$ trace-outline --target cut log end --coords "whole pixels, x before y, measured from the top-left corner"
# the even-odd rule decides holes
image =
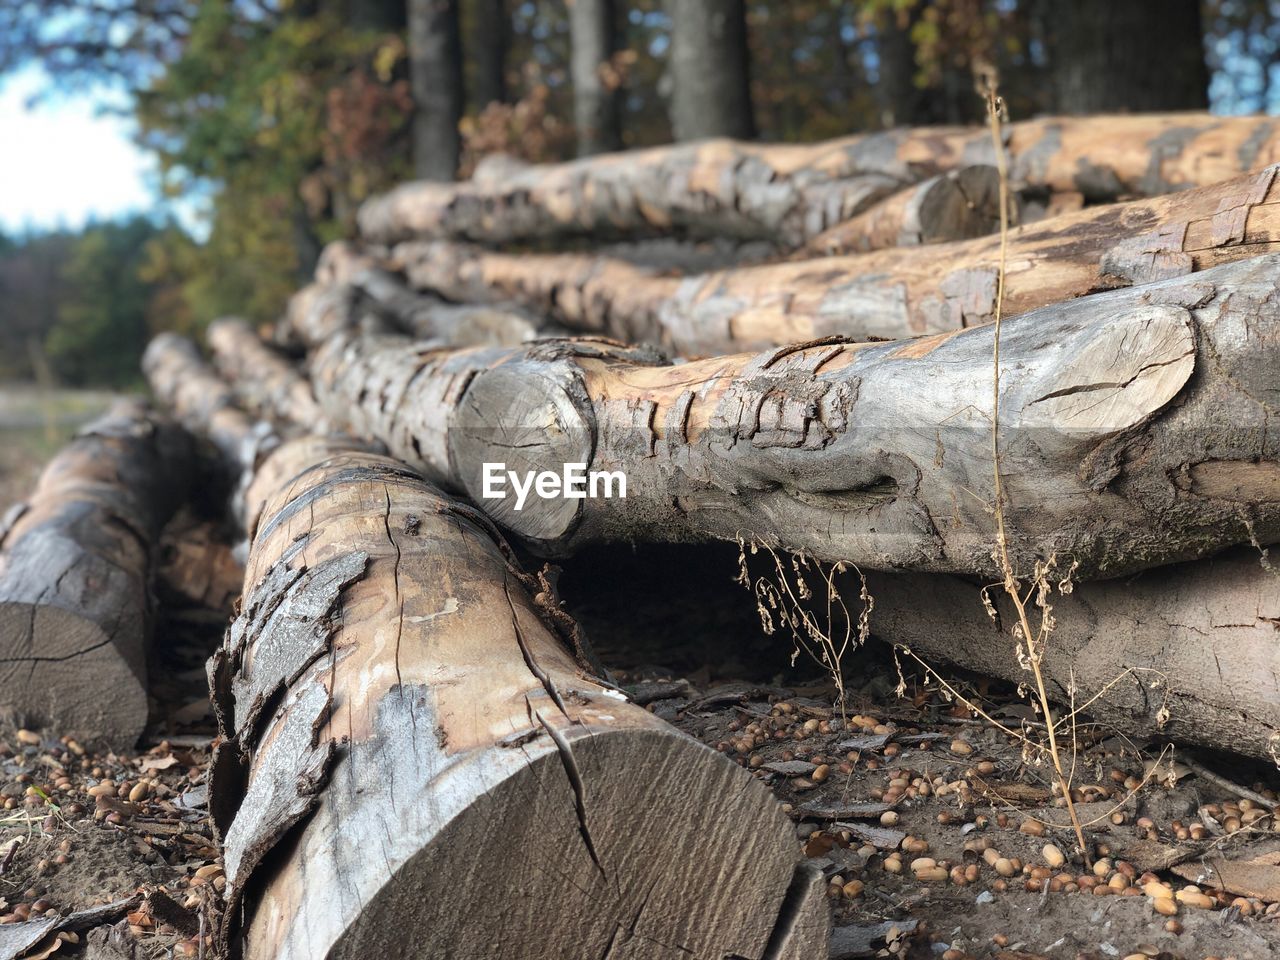
[[[674,956],[799,958],[825,955],[829,921],[820,876],[797,863],[789,824],[764,791],[746,789],[749,777],[677,731],[655,729],[614,731],[565,726],[526,745],[511,743],[506,761],[469,775],[490,780],[489,790],[464,809],[357,912],[327,955],[331,960],[375,956],[523,958],[529,955],[659,959]],[[306,956],[305,917],[296,915],[288,929],[275,929],[282,914],[263,908],[253,920],[248,937],[251,958]],[[354,746],[335,771],[334,778],[390,776],[385,759]],[[430,797],[401,796],[398,804],[430,803]],[[434,794],[458,774],[445,773],[431,788]],[[447,902],[422,897],[424,889],[446,894]]]
[[[0,686],[4,691],[4,710],[14,722],[33,728],[56,727],[56,731],[86,742],[104,742],[114,745],[135,744],[147,723],[147,701],[144,672],[125,658],[133,649],[107,633],[102,624],[80,613],[45,603],[0,601],[0,637],[6,637],[4,656],[0,660]]]

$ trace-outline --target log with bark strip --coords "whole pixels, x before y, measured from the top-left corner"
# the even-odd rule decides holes
[[[552,956],[805,958],[825,955],[829,921],[820,872],[800,862],[792,826],[765,789],[740,768],[672,728],[588,674],[572,652],[575,634],[545,583],[525,574],[482,514],[440,494],[400,464],[352,446],[309,438],[278,447],[258,473],[253,500],[265,502],[249,557],[243,608],[209,670],[226,744],[211,786],[211,803],[223,831],[231,939],[247,958],[486,957]]]
[[[808,145],[765,145],[718,140],[599,156],[560,165],[537,166],[459,184],[411,183],[367,202],[360,212],[361,233],[369,242],[388,243],[415,237],[461,239],[492,243],[555,239],[566,236],[650,235],[675,232],[770,239],[782,245],[798,246],[902,188],[970,164],[994,162],[990,135],[985,129],[952,127],[887,131]],[[1012,125],[1005,131],[1014,187],[1018,190],[1076,194],[1089,203],[1160,194],[1228,179],[1280,160],[1280,124],[1273,118],[1167,114],[1159,115],[1040,119]]]
[[[994,316],[1000,243],[997,235],[925,248],[884,250],[867,254],[748,267],[685,277],[656,276],[628,264],[580,254],[512,256],[447,243],[401,244],[390,258],[415,284],[464,301],[516,300],[536,311],[546,311],[569,328],[658,345],[683,355],[718,354],[832,335],[894,339],[988,323]],[[1097,291],[1173,277],[1280,249],[1280,187],[1274,166],[1259,173],[1207,187],[1122,205],[1091,208],[1024,226],[1010,232],[1004,304],[1005,317]]]
[[[195,470],[191,438],[175,424],[133,401],[122,401],[87,427],[47,465],[30,500],[8,512],[0,537],[0,706],[21,724],[50,727],[88,742],[103,740],[118,750],[133,746],[148,720],[146,656],[152,621],[151,590],[159,533],[186,496]]]
[[[814,556],[876,568],[995,574],[991,455],[993,326],[902,342],[863,344],[827,340],[670,366],[642,350],[596,340],[546,341],[524,349],[447,350],[401,338],[350,334],[329,340],[311,359],[312,383],[325,410],[438,481],[461,490],[536,549],[556,554],[592,541],[750,537]],[[1212,553],[1234,543],[1280,539],[1280,433],[1268,427],[1280,406],[1280,255],[1271,255],[1180,278],[1046,307],[1003,325],[1000,436],[1015,560],[1025,570],[1036,557],[1054,554],[1084,577],[1104,577]],[[626,498],[569,498],[540,488],[521,499],[510,477],[564,472],[568,463],[592,473],[625,473]]]
[[[1104,727],[1136,737],[1160,737],[1280,762],[1280,699],[1277,695],[1280,655],[1276,626],[1280,623],[1280,572],[1261,559],[1257,550],[1248,547],[1222,556],[1150,571],[1124,580],[1078,583],[1068,595],[1050,594],[1056,626],[1045,646],[1044,669],[1049,695],[1069,710],[1073,704]],[[994,622],[981,604],[980,585],[957,577],[902,573],[891,576],[868,573],[868,587],[874,601],[870,628],[879,637],[908,648],[927,664],[955,663],[966,669],[1020,683],[1032,683],[1031,674],[1019,665],[1012,629],[1017,617],[999,585],[987,591],[1000,613]],[[1032,608],[1032,625],[1035,630],[1039,611]]]

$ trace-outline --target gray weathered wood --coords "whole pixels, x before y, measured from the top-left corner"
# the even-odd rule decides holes
[[[588,542],[748,537],[822,558],[877,568],[995,574],[991,436],[992,327],[906,341],[868,344],[821,341],[676,365],[602,341],[552,341],[514,350],[448,350],[398,339],[350,335],[330,341],[311,359],[312,382],[325,409],[441,483],[464,491],[499,523],[542,551],[562,552]],[[1005,323],[1002,339],[1001,442],[1013,556],[1020,570],[1051,553],[1086,577],[1106,577],[1212,553],[1232,544],[1280,539],[1280,435],[1273,427],[1280,367],[1280,256],[1271,255],[1172,280],[1046,307]],[[627,474],[626,499],[537,497],[516,511],[514,497],[484,498],[484,464],[502,462],[510,469],[562,471],[566,462]]]
[[[1280,646],[1276,640],[1280,615],[1280,574],[1249,546],[1222,556],[1153,570],[1122,580],[1077,583],[1069,594],[1050,594],[1056,626],[1046,646],[1043,668],[1050,697],[1067,708],[1087,704],[1084,713],[1103,727],[1136,738],[1157,737],[1280,762]],[[983,607],[979,584],[956,577],[901,573],[891,576],[870,573],[867,584],[875,602],[870,625],[874,634],[892,643],[904,645],[930,665],[955,664],[967,669],[1019,683],[1032,683],[1031,674],[1019,665],[1012,629],[1017,617],[999,586],[987,591],[1001,617],[994,622]],[[1038,611],[1032,609],[1033,629],[1038,622]]]

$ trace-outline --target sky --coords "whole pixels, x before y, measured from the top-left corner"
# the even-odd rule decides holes
[[[101,113],[99,107],[112,101],[104,93],[62,94],[29,107],[28,99],[51,88],[42,71],[32,68],[10,76],[0,83],[0,231],[13,233],[29,228],[78,227],[91,218],[104,219],[134,212],[146,212],[156,208],[155,192],[149,187],[155,176],[155,161],[132,144],[133,121],[127,117]]]

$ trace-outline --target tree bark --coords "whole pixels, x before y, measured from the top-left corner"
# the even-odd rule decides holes
[[[284,445],[270,458],[255,486],[266,505],[250,552],[243,608],[209,670],[227,750],[245,750],[247,777],[243,791],[225,763],[210,788],[216,806],[233,806],[224,836],[230,933],[248,960],[387,956],[524,958],[536,942],[539,955],[810,957],[825,952],[829,921],[820,872],[798,861],[793,829],[767,792],[744,771],[590,677],[572,652],[576,634],[545,583],[520,571],[507,547],[476,511],[441,495],[394,460],[312,438]]]
[[[1209,76],[1205,59],[1200,0],[1139,0],[1120,4],[1105,0],[1078,0],[1072,3],[1048,5],[1049,72],[1058,112],[1084,115],[1110,111],[1168,111],[1208,109]]]
[[[637,267],[582,255],[511,256],[440,244],[403,244],[391,257],[416,286],[435,289],[456,300],[515,300],[536,311],[545,311],[568,327],[656,345],[686,356],[754,349],[832,335],[894,339],[979,325],[993,320],[1000,252],[998,235],[949,244],[731,269],[681,278],[652,275]],[[1280,228],[1280,191],[1274,166],[1259,173],[1208,187],[1105,208],[1091,208],[1022,226],[1010,233],[1003,308],[1006,318],[1092,292],[1182,275],[1276,249]]]
[[[151,589],[160,531],[186,496],[193,478],[194,458],[190,438],[179,427],[135,402],[122,401],[87,427],[47,465],[30,500],[8,512],[0,532],[0,706],[21,724],[50,727],[87,742],[104,741],[115,749],[130,749],[144,730],[148,714],[146,657],[153,616]]]
[[[720,140],[637,151],[562,164],[532,166],[507,177],[449,185],[412,183],[365,202],[358,216],[362,235],[370,243],[390,243],[417,237],[503,243],[561,239],[572,236],[648,235],[678,233],[770,239],[782,246],[798,246],[857,213],[889,192],[965,166],[995,162],[988,130],[971,127],[929,127],[859,135],[808,145],[759,145]],[[1076,118],[1053,117],[1013,124],[1005,129],[1012,188],[1017,192],[1076,195],[1090,203],[1159,195],[1237,177],[1280,160],[1280,119],[1264,117],[1216,117],[1204,113]]]
[[[430,181],[452,181],[456,173],[460,154],[459,124],[463,111],[463,83],[457,0],[408,0],[408,40],[411,87],[414,101],[413,136],[414,171],[419,178]]]
[[[605,341],[546,341],[524,349],[451,351],[391,338],[348,336],[332,339],[311,358],[312,383],[324,409],[441,483],[463,490],[498,522],[541,552],[558,553],[589,542],[750,537],[797,552],[872,568],[997,575],[991,503],[992,326],[904,342],[855,344],[831,340],[672,365]],[[1274,296],[1280,261],[1275,254],[1164,282],[1049,306],[1005,324],[1001,341],[1001,449],[1013,554],[1019,570],[1053,554],[1085,578],[1113,576],[1211,553],[1237,543],[1280,539],[1280,436],[1266,425],[1279,403],[1280,315]],[[626,473],[626,498],[534,497],[517,510],[515,496],[486,497],[485,463],[506,463],[506,470],[563,472],[565,463]]]
[[[666,0],[671,21],[669,65],[673,88],[669,109],[674,136],[677,142],[715,137],[753,138],[756,132],[751,100],[745,0]]]
[[[492,103],[507,103],[509,99],[506,73],[511,31],[511,16],[506,0],[474,0],[474,15],[470,45],[474,52],[475,72],[475,85],[473,102],[478,113]]]
[[[1280,703],[1275,692],[1280,660],[1276,643],[1276,624],[1280,619],[1280,586],[1275,569],[1265,569],[1256,551],[1248,548],[1225,556],[1172,566],[1120,581],[1078,583],[1071,594],[1051,596],[1056,627],[1046,646],[1044,669],[1050,697],[1070,710],[1073,703],[1104,727],[1134,737],[1159,737],[1265,759],[1280,759]],[[1017,617],[999,586],[987,591],[999,610],[998,624],[985,613],[977,584],[957,577],[901,573],[889,576],[870,573],[867,582],[874,601],[870,628],[883,639],[909,648],[932,667],[943,661],[1016,683],[1030,683],[1030,674],[1019,666],[1011,631]]]
[[[614,0],[570,0],[571,72],[574,97],[574,117],[577,136],[577,154],[583,156],[618,150],[622,148],[621,129],[620,92],[616,84],[611,83],[606,71],[617,48],[617,30]]]

